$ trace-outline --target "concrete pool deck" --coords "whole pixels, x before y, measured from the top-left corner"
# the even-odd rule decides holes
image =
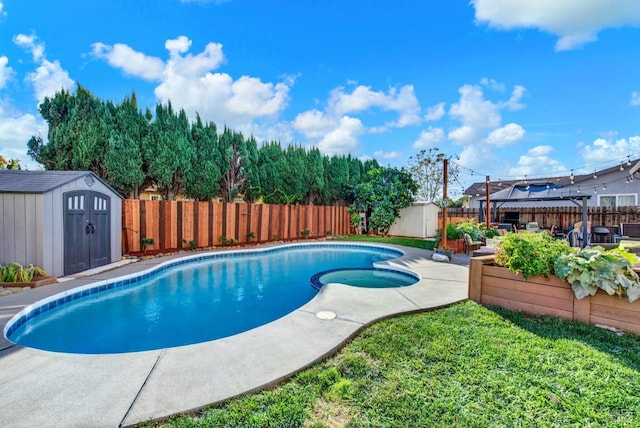
[[[282,318],[244,333],[209,342],[167,349],[121,354],[91,355],[56,353],[17,346],[0,337],[0,426],[22,427],[45,426],[73,426],[110,427],[131,425],[193,410],[283,381],[295,373],[333,354],[364,327],[375,321],[392,315],[434,309],[467,299],[468,270],[465,257],[454,256],[454,263],[439,263],[431,260],[432,251],[396,246],[406,254],[402,257],[381,263],[417,272],[423,277],[417,284],[401,288],[371,289],[328,284],[308,303]],[[184,257],[186,253],[129,264],[110,270],[7,296],[0,298],[0,324],[3,328],[12,317],[26,306],[51,295],[94,282],[118,277],[145,270],[170,259]],[[324,319],[327,312],[337,315],[332,319]]]

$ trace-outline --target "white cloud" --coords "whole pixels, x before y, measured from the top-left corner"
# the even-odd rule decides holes
[[[42,102],[46,96],[52,96],[57,92],[63,89],[69,90],[73,87],[74,83],[70,78],[68,72],[62,68],[58,60],[51,62],[44,59],[35,72],[28,74],[26,80],[33,84],[38,101]]]
[[[450,117],[459,121],[461,125],[450,130],[447,137],[456,144],[464,145],[475,143],[485,138],[488,132],[499,132],[494,138],[505,131],[499,129],[502,120],[501,113],[502,109],[515,110],[525,107],[519,102],[527,89],[520,85],[515,85],[509,100],[496,102],[485,99],[482,86],[466,84],[459,89],[460,97],[459,101],[451,105],[449,112]],[[486,85],[495,86],[500,84],[483,78]],[[514,131],[513,126],[506,130]]]
[[[618,0],[614,3],[610,0],[504,0],[471,0],[471,4],[475,7],[475,18],[477,23],[486,23],[490,27],[503,30],[508,30],[520,28],[535,28],[559,36],[555,46],[556,51],[561,51],[575,49],[589,42],[597,40],[597,35],[602,29],[621,27],[627,25],[635,26],[640,25],[640,10],[637,0]]]
[[[396,151],[386,152],[379,150],[381,151],[375,151],[374,154],[375,157],[383,159],[396,159],[401,157],[402,155],[401,153]]]
[[[499,126],[501,121],[501,117],[499,113],[499,105],[493,103],[485,99],[481,88],[473,85],[465,85],[459,89],[460,98],[459,102],[452,104],[449,110],[449,115],[453,118],[458,120],[463,124],[459,128],[455,129],[449,133],[449,138],[460,144],[467,144],[477,141],[478,136],[483,130],[495,128]]]
[[[18,159],[22,167],[30,167],[32,170],[37,165],[27,154],[27,141],[34,135],[46,135],[47,130],[47,126],[45,122],[32,114],[18,112],[11,106],[7,102],[0,100],[0,145],[2,154],[5,158],[12,159]]]
[[[504,92],[506,89],[505,85],[496,81],[497,80],[486,78],[482,78],[481,80],[481,84],[499,92]]]
[[[520,156],[517,166],[510,169],[508,175],[513,176],[523,176],[527,175],[531,177],[551,176],[566,170],[563,164],[556,160],[551,158],[551,155],[554,149],[552,146],[544,145],[540,145],[531,149],[524,155]]]
[[[515,144],[523,139],[525,134],[525,130],[518,124],[514,123],[509,123],[503,127],[493,130],[489,135],[485,141],[489,144],[498,147],[503,147],[509,145]]]
[[[343,116],[339,122],[339,126],[328,133],[320,140],[317,146],[323,153],[331,155],[336,154],[348,154],[360,151],[360,144],[358,137],[364,133],[365,128],[359,119],[347,116]]]
[[[99,42],[92,45],[94,55],[129,75],[152,81],[157,81],[158,85],[154,91],[157,98],[164,103],[171,101],[175,107],[184,109],[193,118],[197,111],[204,120],[226,125],[243,132],[252,132],[257,137],[261,134],[268,134],[268,128],[260,128],[257,123],[262,118],[275,119],[287,106],[289,99],[289,91],[294,82],[293,77],[285,77],[282,82],[275,83],[263,82],[258,77],[242,76],[235,81],[229,74],[218,72],[214,73],[225,61],[221,43],[208,43],[201,53],[195,54],[189,53],[193,42],[184,35],[174,39],[169,39],[164,44],[170,56],[166,61],[137,51],[124,44],[108,45]]]
[[[110,46],[99,42],[92,44],[92,53],[98,58],[106,60],[112,66],[123,70],[125,74],[153,81],[162,79],[164,68],[164,63],[160,58],[151,57],[136,51],[124,44],[117,44]]]
[[[298,114],[292,123],[293,128],[304,135],[306,138],[317,139],[325,135],[338,125],[340,121],[329,117],[324,112],[314,109]]]
[[[512,92],[511,98],[506,102],[504,104],[508,109],[513,111],[523,109],[526,105],[519,103],[524,94],[527,89],[523,86],[519,85],[515,85],[514,89]]]
[[[422,131],[417,141],[412,144],[412,147],[418,149],[431,147],[445,140],[445,135],[442,128],[436,128],[430,127],[426,130]]]
[[[327,110],[337,117],[346,114],[358,113],[369,110],[373,108],[378,108],[384,111],[394,111],[398,113],[399,117],[397,121],[387,123],[386,126],[397,127],[403,127],[417,124],[421,122],[420,111],[420,105],[415,94],[413,85],[408,85],[402,86],[399,90],[392,87],[386,93],[383,91],[374,91],[368,86],[359,85],[350,93],[345,92],[344,87],[338,87],[331,92]]]
[[[425,116],[425,120],[430,121],[436,121],[444,117],[445,113],[445,104],[446,103],[442,102],[427,108],[427,113]]]
[[[0,17],[4,17],[7,16],[7,12],[4,10],[4,6],[2,2],[0,2]]]
[[[636,153],[640,152],[640,136],[633,136],[627,139],[621,138],[614,141],[612,138],[597,138],[593,143],[582,147],[581,152],[585,164],[594,164],[606,162],[618,158],[623,158],[627,156],[631,153]]]
[[[23,34],[19,34],[14,36],[13,40],[15,44],[29,51],[32,55],[34,61],[38,62],[42,60],[44,56],[44,50],[45,48],[44,43],[39,43],[36,34],[28,35]]]
[[[635,91],[631,93],[631,98],[630,102],[631,106],[640,106],[640,92],[635,92]]]
[[[25,80],[33,85],[35,92],[36,99],[41,102],[48,96],[52,96],[62,89],[69,89],[73,87],[74,83],[67,71],[63,69],[59,61],[50,61],[45,58],[44,43],[39,42],[36,35],[29,35],[19,34],[13,38],[15,44],[24,48],[32,53],[33,59],[39,65],[34,72],[27,74]]]
[[[8,81],[12,78],[14,74],[14,70],[8,66],[8,58],[5,56],[0,56],[0,89],[3,89],[6,85]]]

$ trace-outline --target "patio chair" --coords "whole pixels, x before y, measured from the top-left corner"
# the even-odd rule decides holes
[[[481,241],[474,241],[469,233],[464,233],[463,248],[465,254],[469,254],[469,251],[471,251],[479,249],[484,243]]]

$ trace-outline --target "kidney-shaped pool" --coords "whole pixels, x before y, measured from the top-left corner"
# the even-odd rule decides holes
[[[304,244],[257,250],[244,250],[203,254],[166,262],[150,270],[131,276],[96,283],[64,292],[31,305],[16,315],[5,327],[5,335],[12,343],[49,351],[90,354],[133,352],[179,346],[218,339],[246,331],[277,319],[302,306],[314,297],[317,291],[309,285],[309,279],[318,272],[342,268],[371,268],[377,262],[399,257],[403,252],[385,247],[348,244]]]

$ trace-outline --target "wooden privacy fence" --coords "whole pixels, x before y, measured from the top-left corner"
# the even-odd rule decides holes
[[[303,238],[302,230],[306,229],[310,231],[309,237],[319,237],[331,234],[346,234],[350,232],[350,219],[346,206],[324,206],[224,203],[184,201],[149,201],[126,198],[123,202],[123,254],[141,251],[140,238],[153,238],[154,244],[148,248],[155,250],[164,250],[186,248],[192,240],[198,248],[211,247],[221,245],[220,238],[231,239],[239,243],[249,243],[248,234],[253,233],[252,242],[262,242],[276,240],[286,240]]]
[[[530,222],[537,222],[541,228],[549,228],[554,225],[559,229],[567,229],[582,220],[582,208],[575,206],[570,207],[544,207],[500,208],[495,223],[500,223],[507,212],[520,214],[518,223],[523,224]],[[627,206],[625,207],[588,207],[588,220],[595,226],[603,226],[612,228],[621,223],[635,223],[640,222],[640,206]],[[479,219],[479,209],[449,208],[446,213],[452,223],[466,219]]]

